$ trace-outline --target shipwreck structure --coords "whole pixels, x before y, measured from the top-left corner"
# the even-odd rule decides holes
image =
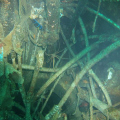
[[[119,15],[120,8],[120,0],[0,0],[0,120],[110,120],[120,120],[120,55],[120,14]]]

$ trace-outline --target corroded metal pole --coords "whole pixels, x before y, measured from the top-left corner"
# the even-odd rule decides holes
[[[97,57],[95,57],[87,63],[85,67],[78,73],[80,74],[77,74],[75,79],[66,93],[61,100],[58,105],[59,107],[60,108],[61,108],[68,98],[69,97],[71,93],[77,85],[79,81],[80,81],[85,73],[95,64],[107,55],[114,50],[118,48],[119,48],[120,44],[120,41],[118,41],[109,46],[107,48],[100,52],[101,53],[95,56]],[[113,116],[109,116],[112,118],[116,117],[112,115]]]
[[[88,48],[85,49],[77,55],[75,56],[77,57],[75,57],[65,65],[56,73],[54,75],[41,87],[36,94],[34,99],[38,98],[41,93],[52,83],[55,79],[67,69],[74,63],[82,57],[88,52],[93,49],[97,46],[97,44],[93,44],[93,45],[88,47]]]
[[[37,55],[36,58],[37,60],[36,65],[34,71],[33,77],[31,83],[28,93],[26,101],[26,117],[25,115],[26,120],[32,120],[32,118],[30,112],[31,103],[33,96],[34,89],[36,84],[38,74],[40,69],[43,65],[44,59],[44,51],[43,50],[39,50]]]
[[[60,20],[60,0],[46,0],[47,14],[47,18],[48,24],[47,28],[50,33],[48,39],[48,44],[51,44],[55,42],[59,39],[59,34]]]

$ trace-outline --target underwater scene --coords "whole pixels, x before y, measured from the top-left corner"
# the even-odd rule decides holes
[[[0,0],[0,120],[120,120],[120,0]]]

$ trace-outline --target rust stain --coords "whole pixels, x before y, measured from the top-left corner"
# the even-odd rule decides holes
[[[88,84],[89,82],[87,80],[83,80],[83,83]]]
[[[9,56],[10,51],[11,53],[12,47],[12,35],[13,35],[15,31],[15,26],[12,31],[3,39],[3,42],[6,44],[3,46],[4,50],[4,56],[5,58],[8,54]]]
[[[34,40],[36,36],[35,37],[35,33],[33,36]]]

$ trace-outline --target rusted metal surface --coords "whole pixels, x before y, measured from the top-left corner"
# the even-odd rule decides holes
[[[60,0],[47,0],[46,3],[47,10],[47,14],[48,26],[47,24],[48,30],[50,34],[48,37],[48,43],[50,44],[56,42],[59,38],[60,24]]]

